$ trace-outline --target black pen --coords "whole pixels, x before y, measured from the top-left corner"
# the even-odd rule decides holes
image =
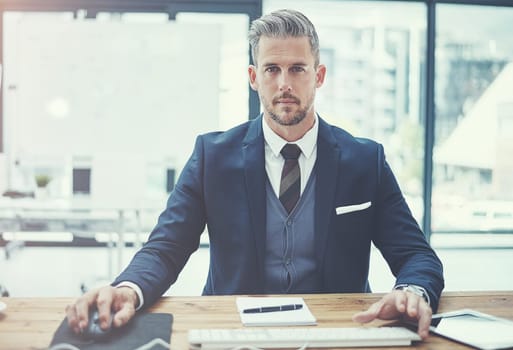
[[[244,309],[242,313],[258,313],[273,312],[284,311],[297,310],[302,308],[304,306],[301,304],[289,304],[287,305],[273,306]]]

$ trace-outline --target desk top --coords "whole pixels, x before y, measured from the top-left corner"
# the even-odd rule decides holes
[[[18,350],[23,349],[41,350],[47,348],[55,331],[65,316],[64,307],[75,299],[71,298],[0,298],[7,305],[7,309],[0,316],[0,349]],[[198,296],[196,297],[164,297],[152,307],[149,311],[173,313],[174,317],[171,342],[171,350],[188,350],[187,331],[192,328],[242,328],[236,307],[235,296]],[[353,327],[358,326],[350,319],[355,312],[366,309],[369,305],[378,300],[383,294],[375,293],[373,294],[329,294],[301,295],[318,321],[318,327]],[[470,308],[486,313],[513,320],[513,291],[499,291],[495,292],[447,292],[442,295],[438,312],[443,312],[465,308]],[[435,335],[430,335],[426,340],[410,348],[430,350],[443,349],[470,349],[469,347],[450,341]],[[382,321],[375,321],[369,325],[375,326],[386,323]]]

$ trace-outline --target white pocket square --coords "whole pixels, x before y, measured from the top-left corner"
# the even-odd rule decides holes
[[[342,206],[336,208],[336,215],[340,215],[352,212],[357,211],[363,210],[369,208],[371,205],[371,201],[369,201],[364,203],[352,205]]]

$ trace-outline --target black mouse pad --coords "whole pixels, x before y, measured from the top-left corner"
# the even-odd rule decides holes
[[[132,350],[147,345],[149,350],[154,350],[169,349],[169,345],[165,346],[164,342],[170,344],[171,331],[173,319],[173,314],[157,313],[142,313],[136,315],[128,324],[120,328],[113,329],[109,335],[104,339],[100,341],[89,340],[77,335],[69,328],[66,317],[55,332],[49,349],[61,349],[65,348],[65,344],[70,344],[82,350],[117,350],[121,349]]]

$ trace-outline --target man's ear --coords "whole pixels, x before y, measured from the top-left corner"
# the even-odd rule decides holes
[[[258,91],[257,74],[257,70],[256,66],[252,65],[251,64],[248,68],[249,81],[250,85],[253,90]]]
[[[317,67],[316,76],[316,87],[318,88],[322,86],[324,82],[326,74],[326,66],[321,64]]]

